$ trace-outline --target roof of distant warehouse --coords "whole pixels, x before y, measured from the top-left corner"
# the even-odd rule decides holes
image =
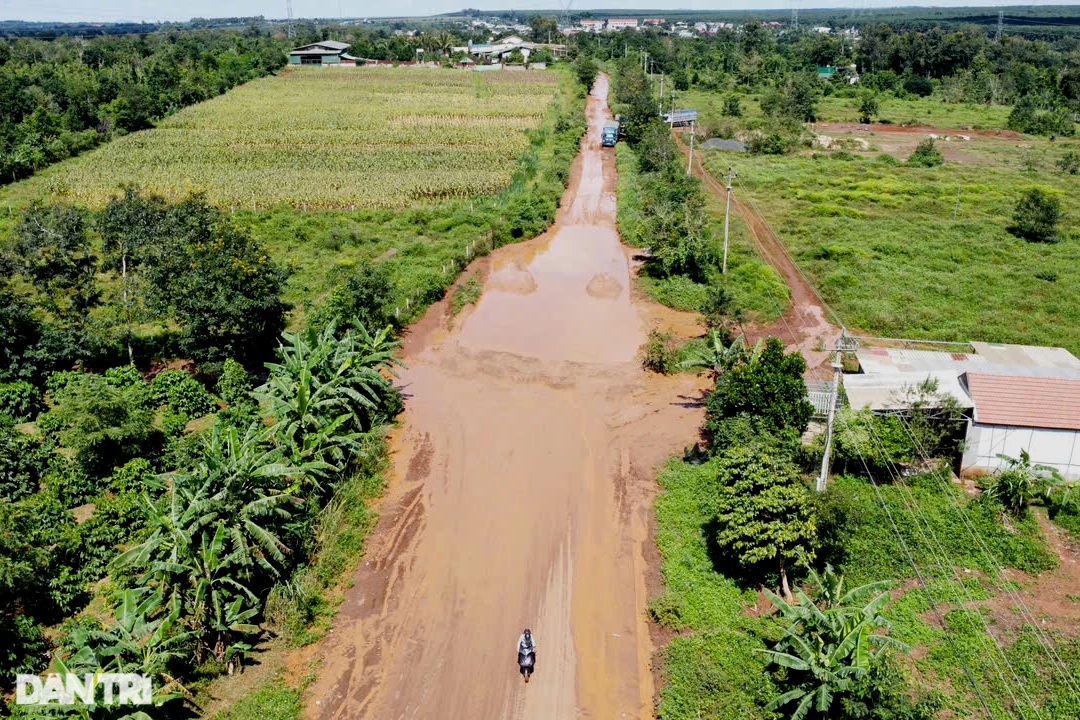
[[[962,378],[975,404],[974,421],[980,424],[1080,431],[1080,380],[1063,378],[1003,376],[966,372]]]
[[[293,49],[290,54],[323,54],[338,53],[343,51],[350,47],[350,44],[330,40],[326,40]]]

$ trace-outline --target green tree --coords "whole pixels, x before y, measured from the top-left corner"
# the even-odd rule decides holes
[[[1054,243],[1059,240],[1058,226],[1063,218],[1060,199],[1039,188],[1032,188],[1025,193],[1018,202],[1013,215],[1013,224],[1007,228],[1010,233],[1029,242]]]
[[[550,43],[557,42],[560,36],[558,28],[558,22],[556,16],[536,14],[529,18],[528,23],[530,30],[530,36],[533,41],[539,43]]]
[[[724,420],[744,415],[752,419],[765,432],[791,432],[798,436],[804,432],[813,414],[813,408],[808,399],[803,373],[806,367],[805,360],[798,351],[786,355],[782,342],[774,337],[742,358],[719,377],[715,387],[706,398],[706,431],[712,434]]]
[[[579,55],[574,64],[574,71],[579,81],[583,85],[587,93],[592,87],[598,74],[598,68],[594,59],[590,56],[586,54]]]
[[[126,186],[121,197],[113,197],[97,219],[97,227],[102,239],[104,265],[119,272],[121,281],[121,307],[126,327],[126,342],[129,362],[134,363],[132,340],[139,296],[135,281],[137,276],[135,272],[152,254],[167,207],[165,202],[157,196],[143,195],[132,186]]]
[[[859,96],[859,106],[860,122],[865,123],[871,123],[879,112],[879,102],[876,94],[871,91],[862,91]]]
[[[821,576],[811,569],[809,581],[819,590],[816,604],[801,588],[794,591],[798,602],[792,603],[766,590],[767,596],[780,613],[784,634],[772,649],[759,651],[772,663],[786,670],[781,683],[788,690],[769,703],[768,710],[775,710],[796,704],[789,717],[793,720],[812,718],[823,720],[845,716],[837,711],[857,689],[864,700],[868,694],[856,684],[870,674],[881,650],[890,647],[907,653],[909,646],[880,633],[891,626],[881,613],[891,597],[885,590],[887,582],[873,583],[845,590],[842,576],[827,564]]]
[[[787,570],[794,564],[806,564],[812,559],[817,533],[813,502],[793,463],[759,447],[748,445],[736,445],[725,449],[718,457],[718,477],[719,489],[716,539],[719,549],[735,558],[745,572],[763,567],[778,572],[781,589],[786,598],[791,596]]]
[[[194,195],[169,210],[162,225],[156,257],[146,264],[145,274],[150,302],[156,308],[171,315],[182,327],[181,350],[192,358],[208,362],[220,362],[232,357],[251,369],[268,358],[285,323],[286,304],[280,299],[287,272],[271,260],[265,248],[209,204],[203,195]]]
[[[64,330],[74,334],[77,343],[85,349],[85,334],[90,310],[97,305],[100,295],[96,280],[97,261],[82,212],[72,207],[34,204],[28,209],[12,233],[11,246],[15,268],[23,273],[39,292],[38,303],[50,312]]]

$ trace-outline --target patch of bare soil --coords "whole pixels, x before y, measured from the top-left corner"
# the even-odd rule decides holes
[[[331,634],[312,653],[319,668],[305,698],[308,718],[651,718],[653,705],[652,642],[647,615],[648,596],[659,581],[658,562],[650,567],[655,469],[701,427],[700,379],[692,376],[658,377],[642,371],[638,354],[649,326],[689,330],[688,318],[643,301],[632,288],[631,252],[621,245],[615,227],[615,167],[613,154],[599,147],[599,131],[607,118],[607,77],[600,77],[588,104],[589,128],[553,228],[537,239],[500,249],[476,263],[488,276],[481,299],[462,321],[450,322],[446,300],[433,306],[406,336],[401,386],[407,401],[402,425],[391,437],[393,472],[364,561],[345,596]],[[523,627],[532,628],[538,643],[536,674],[526,687],[517,673],[515,642]]]
[[[1077,546],[1067,533],[1039,513],[1038,518],[1049,547],[1059,557],[1060,565],[1057,569],[1035,577],[1018,570],[1005,570],[1005,577],[1020,586],[1016,593],[1002,593],[987,601],[976,604],[991,609],[995,631],[1008,638],[1015,637],[1022,627],[1034,621],[1045,631],[1066,637],[1074,637],[1080,634],[1080,560]]]

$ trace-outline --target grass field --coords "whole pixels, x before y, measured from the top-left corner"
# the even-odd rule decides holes
[[[132,184],[175,199],[193,190],[205,190],[214,204],[250,209],[284,206],[307,209],[403,208],[425,199],[461,198],[495,193],[509,185],[518,159],[529,147],[528,131],[539,127],[560,84],[556,72],[475,73],[442,69],[394,68],[337,69],[305,68],[250,82],[222,96],[180,111],[152,130],[131,134],[74,160],[60,164],[0,194],[0,205],[12,205],[27,197],[46,197],[98,208],[124,184]]]
[[[877,120],[895,125],[920,125],[960,130],[1004,129],[1012,107],[1000,105],[975,105],[959,103],[947,103],[935,97],[900,100],[888,92],[879,96],[880,110]],[[726,118],[722,115],[726,93],[698,90],[691,90],[681,94],[679,100],[681,106],[699,110],[702,124],[707,127],[738,121],[751,124],[762,117],[760,106],[761,94],[740,94],[742,118]],[[829,96],[820,98],[818,105],[818,120],[830,122],[859,122],[858,98]]]
[[[879,335],[945,340],[977,340],[1062,346],[1080,355],[1080,298],[1074,290],[1080,283],[1080,197],[1076,193],[1077,177],[1056,171],[1055,160],[1072,145],[1044,141],[1016,142],[985,140],[964,144],[963,160],[928,169],[898,165],[891,159],[848,154],[740,158],[735,165],[740,177],[735,190],[752,199],[829,302],[852,328]],[[1057,244],[1030,244],[1007,233],[1016,203],[1025,189],[1043,186],[1062,200],[1064,240]],[[730,154],[712,152],[705,162],[716,177],[732,162]]]
[[[1019,619],[983,553],[976,550],[970,532],[979,533],[1001,567],[1019,568],[1036,575],[1053,569],[1057,559],[1045,545],[1037,522],[1031,516],[1008,530],[998,521],[996,510],[926,476],[907,480],[908,491],[896,485],[881,486],[881,501],[892,516],[944,617],[944,628],[933,621],[926,594],[918,588],[911,563],[866,478],[836,477],[830,497],[846,528],[835,538],[844,551],[823,553],[844,572],[848,587],[885,578],[893,583],[892,600],[885,613],[893,624],[892,635],[915,649],[898,660],[910,688],[917,696],[941,692],[944,708],[940,717],[985,717],[967,671],[985,696],[994,717],[1076,717],[1080,703],[1054,672],[1031,627]],[[668,720],[737,720],[774,717],[762,708],[777,692],[758,650],[769,647],[779,635],[775,622],[760,610],[771,606],[757,593],[757,580],[750,587],[719,572],[709,536],[717,488],[715,460],[697,467],[674,459],[658,478],[663,494],[657,499],[658,542],[666,590],[651,603],[652,616],[678,634],[665,648],[659,715]],[[1080,642],[1049,627],[1045,629],[1071,673],[1080,667]],[[1031,696],[1031,706],[1013,699],[1022,686]],[[1004,657],[1016,674],[1003,679],[997,672],[1005,666]],[[930,530],[941,544],[928,545],[923,534]],[[987,626],[1002,648],[999,652],[987,635]],[[761,578],[763,584],[770,585],[776,578]]]

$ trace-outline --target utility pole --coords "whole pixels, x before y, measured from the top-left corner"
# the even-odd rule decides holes
[[[722,274],[726,274],[726,270],[729,244],[729,222],[732,188],[732,183],[736,176],[736,174],[733,168],[729,168],[727,175],[727,186],[726,205],[724,225],[724,239],[722,269]]]
[[[994,37],[995,42],[999,42],[1003,33],[1003,28],[1004,12],[1000,10],[999,11],[997,26],[997,29]]]
[[[837,343],[832,366],[834,371],[827,416],[826,438],[821,470],[816,485],[817,492],[825,492],[832,446],[835,412],[838,399],[838,389],[842,369],[841,354],[842,349],[845,345],[844,341],[845,335],[843,332]]]
[[[674,125],[675,113],[675,93],[672,89],[671,100],[671,113],[669,117],[669,122],[670,128],[673,132]]]
[[[662,116],[663,103],[664,85],[664,76],[662,72],[661,76],[660,87],[659,100],[658,104],[659,108],[659,112]]]
[[[293,17],[292,0],[286,0],[287,18],[287,37],[292,38],[294,33],[293,24]]]
[[[691,121],[691,125],[690,148],[688,160],[687,171],[687,175],[690,176],[691,175],[691,171],[693,156],[694,145],[695,131],[695,125],[694,121]]]

